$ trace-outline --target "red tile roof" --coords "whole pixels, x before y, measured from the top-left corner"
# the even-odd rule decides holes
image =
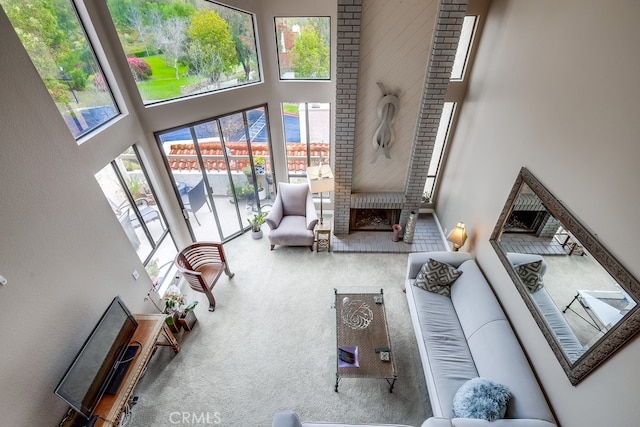
[[[172,170],[186,171],[193,170],[199,170],[195,148],[192,143],[176,143],[171,145],[168,157],[169,164]],[[226,171],[226,166],[220,142],[203,142],[199,144],[205,167],[209,171]],[[296,143],[286,143],[288,170],[302,172],[306,171],[307,161],[307,155],[306,144]],[[249,165],[249,159],[247,143],[243,142],[230,142],[225,145],[230,150],[229,157],[232,170],[239,171],[244,167]],[[311,143],[310,148],[311,161],[322,158],[329,159],[329,144],[323,143]],[[261,156],[265,158],[268,172],[271,167],[269,160],[269,148],[267,143],[250,143],[253,157]]]

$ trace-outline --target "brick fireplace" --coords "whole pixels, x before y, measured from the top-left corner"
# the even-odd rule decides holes
[[[540,200],[535,194],[524,193],[519,195],[515,203],[511,214],[505,224],[504,231],[508,233],[513,233],[530,234],[539,237],[545,237],[552,238],[556,233],[561,224],[549,213]]]
[[[392,229],[392,225],[398,223],[401,211],[400,209],[351,209],[350,218],[350,232],[357,231],[389,231]]]
[[[357,109],[361,22],[362,18],[362,0],[338,0],[337,44],[336,85],[336,125],[334,150],[332,156],[335,179],[335,189],[332,195],[334,207],[334,235],[346,235],[352,231],[353,215],[363,209],[399,211],[397,222],[404,227],[411,211],[419,211],[425,183],[445,98],[448,90],[449,78],[467,5],[467,0],[441,0],[436,21],[423,91],[409,163],[406,171],[398,171],[406,174],[404,192],[380,193],[359,193],[352,188]]]
[[[354,231],[390,231],[393,224],[399,223],[402,210],[406,203],[406,199],[403,193],[389,192],[383,192],[379,193],[355,193],[351,195],[349,221],[349,232]]]

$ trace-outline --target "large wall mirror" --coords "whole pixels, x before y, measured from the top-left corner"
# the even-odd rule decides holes
[[[640,282],[598,241],[597,236],[584,225],[524,167],[520,172],[499,218],[491,237],[492,244],[572,384],[577,384],[618,350],[640,330]]]

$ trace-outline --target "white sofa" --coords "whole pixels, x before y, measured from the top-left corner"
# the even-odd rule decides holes
[[[530,294],[532,298],[565,352],[570,361],[576,361],[586,350],[575,335],[561,311],[558,308],[544,286],[542,288]],[[507,253],[507,257],[514,267],[525,264],[537,261],[541,261],[542,265],[540,276],[544,276],[547,266],[542,256],[533,254],[511,253]]]
[[[423,423],[421,427],[478,427],[482,426],[505,427],[552,427],[556,425],[552,412],[512,329],[491,288],[470,254],[462,252],[427,252],[409,254],[405,286],[413,326],[416,336],[433,415]],[[456,418],[453,409],[453,397],[460,386],[474,377],[487,378],[509,387],[511,395],[504,418],[490,422],[480,419]],[[451,298],[414,287],[416,275],[429,258],[449,264],[463,272],[451,287]]]

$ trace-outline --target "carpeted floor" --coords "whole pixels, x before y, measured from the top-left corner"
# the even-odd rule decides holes
[[[281,410],[295,410],[305,420],[363,423],[373,422],[405,424],[418,426],[431,414],[418,351],[403,289],[407,254],[353,253],[314,253],[305,248],[278,247],[270,252],[265,226],[265,238],[253,241],[248,233],[225,245],[234,279],[223,276],[214,289],[218,305],[215,312],[209,313],[204,295],[187,291],[189,297],[201,301],[196,308],[198,322],[193,331],[176,334],[183,350],[175,356],[169,348],[159,349],[135,392],[139,397],[128,426],[216,425],[228,427],[270,427],[273,414]],[[398,376],[393,393],[389,394],[386,380],[342,378],[338,394],[334,390],[336,362],[334,288],[375,292],[384,289],[387,318]]]

